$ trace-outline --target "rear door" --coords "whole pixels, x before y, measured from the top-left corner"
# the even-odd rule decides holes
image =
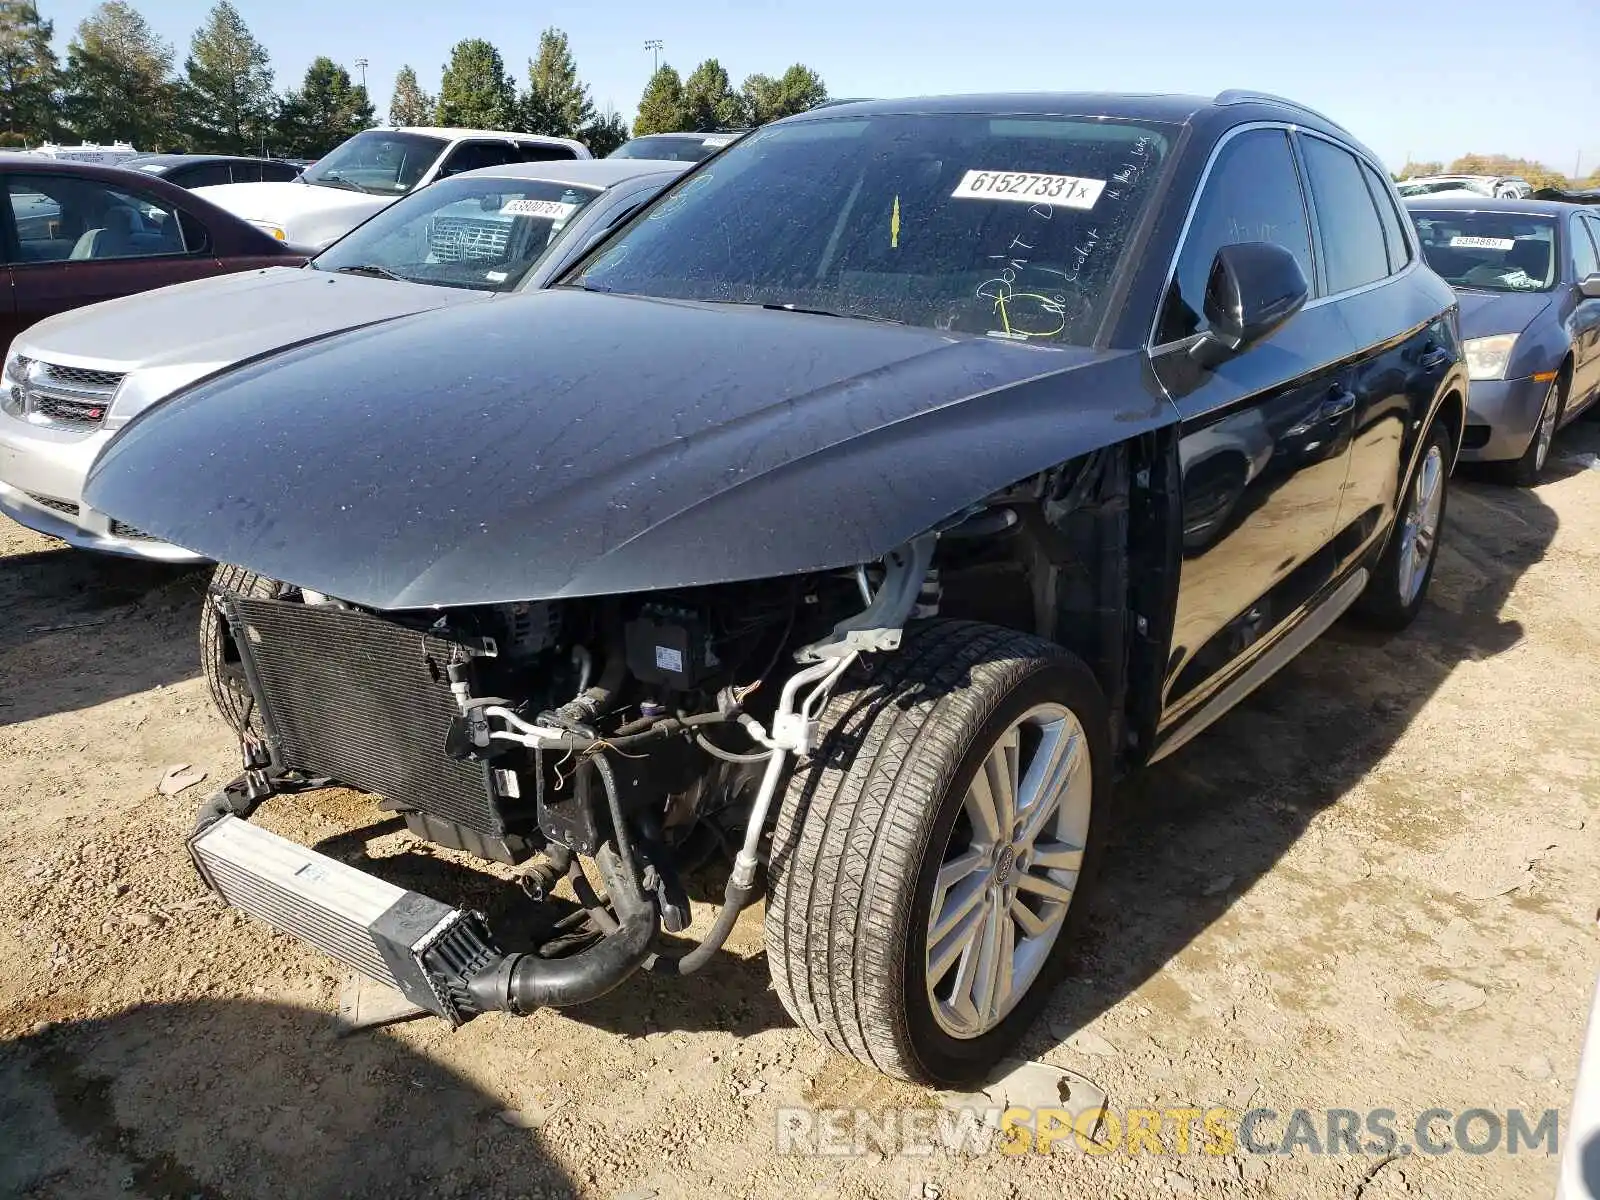
[[[1188,351],[1203,324],[1203,298],[1212,261],[1222,245],[1254,241],[1274,242],[1293,252],[1314,292],[1318,278],[1308,210],[1288,130],[1271,124],[1235,130],[1219,147],[1207,171],[1179,251],[1151,353],[1155,371],[1181,414],[1183,558],[1163,723],[1178,722],[1286,631],[1334,575],[1329,549],[1348,463],[1350,416],[1350,335],[1335,309],[1313,302],[1265,340],[1210,371],[1196,367]]]
[[[17,220],[11,270],[16,322],[20,329],[62,311],[220,272],[222,265],[211,252],[206,231],[163,199],[120,182],[114,186],[88,177],[42,172],[10,172],[5,179],[6,195],[14,214],[20,205],[31,205],[38,219]]]
[[[1303,131],[1296,135],[1309,186],[1324,277],[1325,300],[1353,336],[1351,463],[1342,492],[1336,541],[1340,567],[1354,562],[1388,526],[1398,503],[1402,477],[1437,388],[1450,363],[1449,338],[1434,307],[1411,309],[1418,293],[1401,279],[1416,255],[1386,183],[1372,164],[1334,140]]]

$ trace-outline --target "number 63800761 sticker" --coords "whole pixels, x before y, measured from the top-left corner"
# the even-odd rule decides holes
[[[1041,203],[1075,209],[1092,209],[1106,186],[1106,181],[1061,175],[1018,172],[968,170],[952,194],[952,198],[1011,201],[1033,205]]]

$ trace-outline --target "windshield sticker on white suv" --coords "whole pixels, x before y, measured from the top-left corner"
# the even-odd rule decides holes
[[[567,218],[578,209],[578,205],[549,200],[529,198],[524,197],[507,202],[500,210],[500,215],[537,217],[559,221]]]
[[[1476,236],[1457,235],[1452,237],[1449,244],[1453,248],[1485,249],[1504,252],[1512,250],[1515,244],[1514,239]]]
[[[1092,209],[1106,186],[1106,181],[1059,175],[969,170],[952,193],[952,198],[1013,201],[1032,205],[1043,201],[1055,206],[1086,210]]]

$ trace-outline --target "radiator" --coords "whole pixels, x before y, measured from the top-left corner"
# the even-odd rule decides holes
[[[451,643],[370,614],[332,606],[224,596],[236,646],[250,671],[258,704],[275,743],[279,765],[328,777],[347,786],[380,795],[397,807],[438,816],[485,835],[503,837],[507,827],[494,797],[489,767],[455,760],[444,753],[448,730],[457,710],[445,676],[453,652]]]

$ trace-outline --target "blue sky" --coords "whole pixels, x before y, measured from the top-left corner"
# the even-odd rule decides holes
[[[1406,157],[1447,160],[1467,152],[1523,154],[1570,174],[1581,153],[1585,175],[1600,163],[1600,0],[1437,0],[1425,4],[1390,0],[1134,0],[1034,0],[1008,9],[969,0],[649,0],[595,0],[524,6],[490,6],[413,0],[234,0],[273,58],[281,86],[298,80],[312,56],[324,53],[348,66],[365,56],[370,90],[381,114],[398,67],[410,62],[431,92],[453,42],[478,35],[494,41],[519,79],[545,25],[567,31],[581,72],[601,106],[609,102],[629,118],[652,65],[643,40],[662,38],[665,60],[685,73],[704,57],[717,57],[735,80],[802,61],[820,71],[834,96],[888,96],[970,91],[1123,90],[1213,93],[1229,86],[1278,92],[1328,112],[1396,168]],[[212,0],[131,0],[182,56]],[[92,0],[39,0],[43,15],[55,20],[60,51]]]

